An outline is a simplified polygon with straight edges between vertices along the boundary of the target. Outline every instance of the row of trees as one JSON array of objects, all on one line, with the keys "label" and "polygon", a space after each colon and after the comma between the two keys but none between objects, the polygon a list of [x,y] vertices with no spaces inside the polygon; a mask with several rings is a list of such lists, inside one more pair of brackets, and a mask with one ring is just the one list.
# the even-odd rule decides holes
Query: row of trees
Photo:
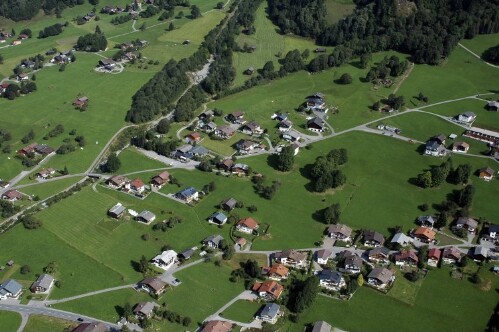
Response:
[{"label": "row of trees", "polygon": [[106,49],[107,45],[107,40],[104,34],[101,30],[99,26],[96,26],[95,32],[92,34],[90,33],[79,37],[77,41],[77,49],[81,50],[93,52],[97,52]]},{"label": "row of trees", "polygon": [[58,35],[63,32],[63,27],[67,26],[68,25],[67,21],[66,24],[62,25],[64,24],[57,23],[53,25],[46,27],[42,30],[39,33],[38,38],[40,38],[40,39]]},{"label": "row of trees", "polygon": [[31,81],[27,82],[23,81],[20,86],[14,83],[10,83],[8,87],[6,89],[3,95],[3,97],[9,99],[9,100],[13,100],[19,96],[28,94],[37,90],[37,87],[35,82]]},{"label": "row of trees", "polygon": [[465,184],[467,183],[472,172],[471,164],[460,164],[455,170],[452,164],[452,160],[449,158],[439,166],[435,166],[431,167],[431,169],[419,174],[417,177],[416,182],[420,187],[424,188],[437,187],[446,181],[455,184]]}]

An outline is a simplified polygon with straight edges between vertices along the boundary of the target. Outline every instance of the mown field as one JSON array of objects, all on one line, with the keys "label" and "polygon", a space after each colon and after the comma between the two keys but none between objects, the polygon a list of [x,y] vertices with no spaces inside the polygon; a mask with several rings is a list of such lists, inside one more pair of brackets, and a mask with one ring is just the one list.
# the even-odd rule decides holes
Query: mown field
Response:
[{"label": "mown field", "polygon": [[0,326],[1,324],[3,330],[8,331],[16,331],[19,326],[20,326],[21,322],[21,317],[18,313],[14,312],[6,311],[0,311]]},{"label": "mown field", "polygon": [[239,322],[245,323],[249,323],[254,320],[254,318],[263,305],[261,303],[244,300],[239,300],[233,304],[222,313],[222,317]]},{"label": "mown field", "polygon": [[30,332],[53,331],[62,331],[67,328],[73,328],[78,325],[74,322],[68,321],[61,319],[40,315],[30,315],[26,326],[22,332]]}]

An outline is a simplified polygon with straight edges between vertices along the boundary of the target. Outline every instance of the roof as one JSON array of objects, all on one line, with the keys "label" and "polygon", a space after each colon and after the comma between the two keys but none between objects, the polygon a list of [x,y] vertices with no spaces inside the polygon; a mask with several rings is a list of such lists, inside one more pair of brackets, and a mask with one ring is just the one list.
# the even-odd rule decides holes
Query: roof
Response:
[{"label": "roof", "polygon": [[207,322],[201,330],[200,332],[229,332],[232,328],[232,324],[226,321],[214,320],[216,321],[211,321]]},{"label": "roof", "polygon": [[369,251],[369,256],[382,255],[387,257],[388,256],[390,251],[388,248],[384,247],[378,247]]},{"label": "roof", "polygon": [[326,249],[321,249],[316,252],[316,257],[319,259],[327,259],[331,257],[332,252]]},{"label": "roof", "polygon": [[327,230],[329,234],[334,233],[339,233],[347,237],[350,237],[352,232],[352,229],[349,227],[343,224],[337,224],[333,225],[330,225]]},{"label": "roof", "polygon": [[188,187],[179,192],[178,194],[182,196],[187,197],[194,195],[197,191],[196,189],[192,187]]},{"label": "roof", "polygon": [[89,323],[83,323],[79,324],[76,328],[71,331],[73,332],[104,332],[108,331],[108,330],[105,324],[101,322],[91,322]]},{"label": "roof", "polygon": [[4,197],[5,197],[9,199],[18,199],[22,198],[22,194],[16,190],[8,190],[1,196]]},{"label": "roof", "polygon": [[289,269],[285,266],[281,264],[273,264],[272,266],[267,269],[266,270],[267,274],[275,274],[280,276],[283,277],[287,276],[289,272]]},{"label": "roof", "polygon": [[218,246],[221,241],[225,239],[220,235],[212,235],[208,237],[202,242],[212,242],[216,244]]},{"label": "roof", "polygon": [[425,215],[427,216],[419,216],[417,220],[421,223],[428,223],[432,225],[435,223],[435,220],[433,216]]},{"label": "roof", "polygon": [[4,282],[5,283],[0,284],[0,290],[4,289],[7,293],[16,294],[20,291],[22,290],[22,285],[16,281],[12,279],[10,279]]},{"label": "roof", "polygon": [[436,232],[428,228],[424,227],[419,227],[414,233],[415,236],[423,236],[431,240],[432,240],[435,238],[436,234]]},{"label": "roof", "polygon": [[216,130],[220,131],[225,134],[227,135],[231,135],[236,131],[233,128],[227,125],[219,127],[217,127]]},{"label": "roof", "polygon": [[457,247],[447,247],[443,249],[442,254],[443,257],[446,258],[450,256],[457,259],[460,259],[461,255],[461,253]]},{"label": "roof", "polygon": [[169,176],[169,172],[168,171],[164,171],[160,173],[156,176],[162,179],[163,180],[168,180],[170,175]]},{"label": "roof", "polygon": [[160,254],[156,256],[151,260],[154,261],[162,261],[166,263],[168,263],[176,259],[177,255],[178,254],[174,251],[172,250],[168,250],[164,251]]},{"label": "roof", "polygon": [[259,316],[276,317],[279,312],[280,308],[280,306],[275,303],[267,303],[262,309]]},{"label": "roof", "polygon": [[314,125],[318,125],[316,126],[322,127],[324,126],[324,122],[321,118],[317,117],[315,117],[307,121],[307,126]]},{"label": "roof", "polygon": [[108,212],[113,214],[118,215],[122,214],[126,209],[127,208],[120,203],[118,203],[110,209],[109,210]]},{"label": "roof", "polygon": [[489,101],[487,105],[487,106],[492,107],[494,107],[499,108],[499,101],[495,101],[491,100],[493,101]]},{"label": "roof", "polygon": [[400,244],[412,242],[412,238],[411,238],[403,233],[399,233],[395,234],[390,242],[393,243],[398,243]]},{"label": "roof", "polygon": [[488,249],[482,246],[478,246],[474,248],[473,252],[474,256],[480,255],[484,257],[487,257],[488,255]]},{"label": "roof", "polygon": [[334,283],[340,283],[342,278],[342,274],[340,272],[333,270],[328,269],[324,269],[318,274],[318,278],[321,280],[325,280],[330,281]]},{"label": "roof", "polygon": [[461,114],[462,116],[469,117],[476,117],[476,114],[473,112],[468,112],[470,111],[466,112],[465,112]]},{"label": "roof", "polygon": [[252,230],[258,228],[258,224],[253,218],[249,217],[248,217],[241,220],[237,223],[236,227],[239,226],[248,228]]},{"label": "roof", "polygon": [[287,258],[291,259],[295,261],[303,261],[307,258],[307,254],[291,249],[289,249],[275,254],[275,257],[278,258]]},{"label": "roof", "polygon": [[112,59],[108,58],[107,59],[103,59],[99,60],[100,63],[104,65],[112,65],[117,63]]},{"label": "roof", "polygon": [[369,273],[368,278],[373,278],[378,280],[383,283],[387,283],[392,277],[393,276],[393,272],[383,267],[379,267],[375,268]]},{"label": "roof", "polygon": [[492,168],[488,167],[484,167],[479,170],[480,173],[485,173],[492,176],[494,174],[494,170]]},{"label": "roof", "polygon": [[222,205],[225,205],[230,208],[234,208],[236,206],[237,202],[237,200],[233,198],[231,198],[224,200],[222,203]]},{"label": "roof", "polygon": [[195,140],[199,140],[201,138],[201,134],[198,132],[193,132],[188,134],[185,136],[191,138]]},{"label": "roof", "polygon": [[192,248],[188,248],[190,249],[186,249],[178,255],[186,259],[190,258],[194,253],[195,252]]},{"label": "roof", "polygon": [[244,116],[245,113],[242,111],[235,111],[229,114],[230,115],[236,117],[240,117]]},{"label": "roof", "polygon": [[148,286],[156,291],[159,291],[163,289],[166,285],[167,284],[160,279],[155,277],[152,278],[147,278],[143,279],[140,283]]},{"label": "roof", "polygon": [[478,226],[478,222],[475,220],[471,218],[467,217],[459,217],[456,223],[458,225],[465,225],[469,227],[475,228]]},{"label": "roof", "polygon": [[222,221],[222,222],[227,220],[227,216],[224,216],[226,215],[220,212],[216,212],[210,216],[210,218],[215,219],[221,221]]},{"label": "roof", "polygon": [[403,261],[409,259],[413,260],[414,262],[418,262],[419,260],[418,256],[417,255],[414,251],[408,250],[404,250],[396,254],[395,255],[395,261]]},{"label": "roof", "polygon": [[205,155],[209,153],[209,150],[202,146],[194,146],[189,152],[194,155]]},{"label": "roof", "polygon": [[282,285],[273,280],[268,280],[261,283],[256,282],[252,289],[261,293],[264,292],[272,295],[276,298],[278,298],[284,289]]},{"label": "roof", "polygon": [[442,252],[440,249],[436,248],[433,248],[429,250],[428,254],[428,258],[434,258],[438,260],[440,259]]},{"label": "roof", "polygon": [[137,217],[137,218],[141,218],[149,222],[154,220],[156,218],[155,214],[147,210],[143,210]]},{"label": "roof", "polygon": [[351,255],[345,258],[345,263],[344,261],[345,266],[349,266],[353,265],[359,267],[359,268],[362,267],[362,259],[358,256],[354,254]]},{"label": "roof", "polygon": [[495,232],[499,232],[499,225],[491,224],[490,224],[487,230],[488,233]]},{"label": "roof", "polygon": [[464,142],[455,142],[453,145],[453,147],[462,147],[468,149],[469,149],[470,145],[468,143]]},{"label": "roof", "polygon": [[107,180],[109,181],[107,182],[112,182],[118,185],[120,185],[124,183],[129,181],[126,177],[119,175],[115,175],[117,176],[113,176]]},{"label": "roof", "polygon": [[376,231],[369,230],[364,232],[364,241],[374,241],[379,243],[383,243],[385,240],[384,236]]},{"label": "roof", "polygon": [[36,287],[40,287],[45,289],[49,289],[51,286],[54,279],[51,275],[47,274],[41,274],[37,279],[32,285],[31,287],[33,288]]},{"label": "roof", "polygon": [[153,311],[157,304],[156,304],[152,302],[140,302],[142,303],[138,303],[133,310],[133,313],[136,314],[141,313],[145,315],[150,315]]},{"label": "roof", "polygon": [[332,330],[332,326],[326,322],[324,321],[318,321],[314,323],[314,324],[311,332],[331,332]]},{"label": "roof", "polygon": [[499,137],[499,133],[489,130],[476,127],[472,127],[468,129],[467,130],[467,131],[471,131],[482,134],[488,136]]}]

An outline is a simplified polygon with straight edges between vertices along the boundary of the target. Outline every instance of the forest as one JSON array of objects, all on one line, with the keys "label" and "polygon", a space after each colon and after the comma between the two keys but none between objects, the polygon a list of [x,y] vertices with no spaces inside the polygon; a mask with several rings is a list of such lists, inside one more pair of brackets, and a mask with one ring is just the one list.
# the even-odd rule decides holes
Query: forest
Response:
[{"label": "forest", "polygon": [[61,13],[64,8],[83,4],[85,0],[29,0],[25,1],[15,0],[2,0],[0,3],[0,16],[8,18],[14,21],[28,20],[34,17],[42,8],[47,15],[53,12],[57,13]]}]

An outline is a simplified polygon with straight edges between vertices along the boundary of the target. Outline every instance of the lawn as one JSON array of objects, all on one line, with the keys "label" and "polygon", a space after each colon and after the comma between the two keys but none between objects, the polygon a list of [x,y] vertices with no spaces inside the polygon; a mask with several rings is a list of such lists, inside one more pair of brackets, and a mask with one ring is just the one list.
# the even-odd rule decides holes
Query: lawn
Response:
[{"label": "lawn", "polygon": [[2,330],[5,331],[16,331],[20,325],[21,323],[21,317],[18,313],[9,311],[0,311],[0,325]]},{"label": "lawn", "polygon": [[54,181],[37,183],[23,188],[19,189],[22,193],[33,196],[37,196],[41,199],[43,199],[58,193],[63,190],[82,179],[79,177],[73,177],[71,178],[67,178]]},{"label": "lawn", "polygon": [[245,323],[249,323],[253,321],[258,311],[262,307],[261,303],[245,300],[238,300],[228,308],[222,313],[222,317],[235,321]]},{"label": "lawn", "polygon": [[334,23],[340,20],[344,17],[352,13],[355,8],[355,3],[351,0],[328,0],[324,3],[326,4],[327,12],[326,19],[328,23]]},{"label": "lawn", "polygon": [[420,279],[414,283],[410,281],[404,277],[404,272],[395,267],[397,269],[395,274],[396,276],[396,281],[393,286],[388,293],[388,295],[397,300],[405,304],[414,305],[419,291],[422,284],[423,284],[424,280]]},{"label": "lawn", "polygon": [[47,316],[39,315],[30,315],[26,326],[23,331],[24,332],[58,331],[63,331],[68,328],[70,329],[76,327],[77,323],[74,322]]},{"label": "lawn", "polygon": [[499,44],[499,34],[497,33],[495,34],[477,35],[472,39],[464,39],[460,41],[463,45],[475,53],[481,56],[484,51],[489,48],[495,46]]},{"label": "lawn", "polygon": [[[119,158],[121,162],[121,166],[119,170],[120,174],[126,174],[139,171],[153,169],[164,168],[168,166],[161,162],[147,157],[141,153],[134,147],[129,147],[123,151],[119,154]],[[147,183],[149,179],[142,179]]]}]

